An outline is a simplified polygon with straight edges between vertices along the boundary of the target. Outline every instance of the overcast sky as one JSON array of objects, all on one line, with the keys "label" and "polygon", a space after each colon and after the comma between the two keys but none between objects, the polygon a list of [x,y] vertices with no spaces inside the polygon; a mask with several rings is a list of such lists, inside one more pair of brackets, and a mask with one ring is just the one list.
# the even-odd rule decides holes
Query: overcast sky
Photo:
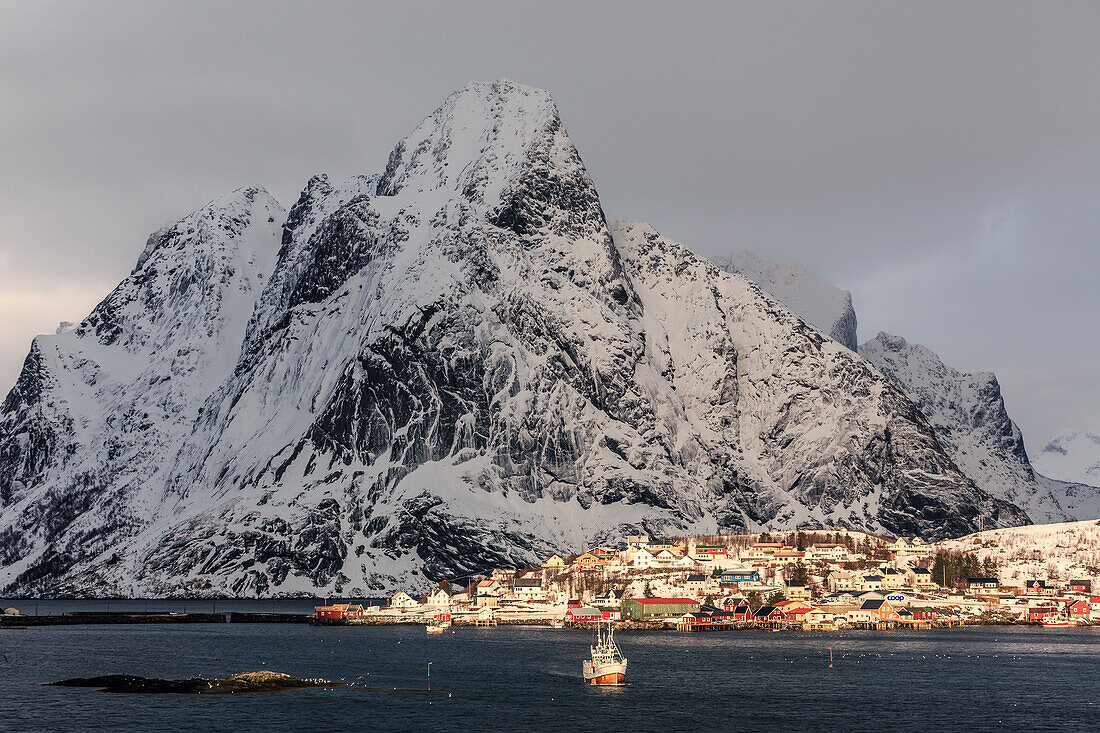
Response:
[{"label": "overcast sky", "polygon": [[1100,3],[781,3],[623,3],[391,3],[386,6],[310,3],[53,3],[40,1],[0,6],[0,394],[13,383],[32,337],[66,320],[78,321],[130,271],[150,232],[236,187],[259,182],[288,207],[311,174],[322,171],[337,179],[383,169],[389,148],[454,90],[470,81],[505,77],[550,90],[597,185],[609,218],[643,220],[704,255],[745,248],[777,261],[794,261],[853,294],[863,341],[883,330],[926,344],[958,369],[995,371],[1033,455],[1062,428],[1100,423]]}]

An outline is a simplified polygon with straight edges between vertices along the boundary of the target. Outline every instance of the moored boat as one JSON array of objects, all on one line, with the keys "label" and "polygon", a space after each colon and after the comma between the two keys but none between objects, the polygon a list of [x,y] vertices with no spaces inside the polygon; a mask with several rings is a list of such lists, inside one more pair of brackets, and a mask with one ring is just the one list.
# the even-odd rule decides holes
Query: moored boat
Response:
[{"label": "moored boat", "polygon": [[1068,627],[1075,624],[1075,622],[1070,620],[1067,616],[1059,614],[1059,615],[1046,616],[1040,620],[1040,624],[1045,627],[1053,627],[1057,628],[1062,627]]},{"label": "moored boat", "polygon": [[596,629],[597,636],[596,643],[590,647],[591,658],[582,663],[582,672],[585,683],[602,686],[611,686],[624,684],[627,665],[627,660],[614,640],[612,622],[608,619],[606,626],[602,623],[598,623]]}]

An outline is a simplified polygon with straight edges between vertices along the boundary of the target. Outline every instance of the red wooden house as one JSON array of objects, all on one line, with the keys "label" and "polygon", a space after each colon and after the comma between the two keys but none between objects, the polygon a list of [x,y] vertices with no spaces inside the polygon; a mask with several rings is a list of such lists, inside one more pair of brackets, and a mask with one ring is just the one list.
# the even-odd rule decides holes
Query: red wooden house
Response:
[{"label": "red wooden house", "polygon": [[593,607],[583,607],[579,608],[568,608],[564,618],[566,622],[578,623],[593,622],[610,617],[610,611],[602,611]]},{"label": "red wooden house", "polygon": [[734,607],[731,612],[734,621],[740,621],[744,622],[751,621],[753,617],[753,613],[747,604],[742,604]]},{"label": "red wooden house", "polygon": [[1083,600],[1077,600],[1067,604],[1066,609],[1067,612],[1070,617],[1082,618],[1086,618],[1090,616],[1092,610],[1090,604]]},{"label": "red wooden house", "polygon": [[1092,592],[1092,585],[1091,580],[1083,579],[1070,580],[1069,587],[1070,593],[1089,594]]}]

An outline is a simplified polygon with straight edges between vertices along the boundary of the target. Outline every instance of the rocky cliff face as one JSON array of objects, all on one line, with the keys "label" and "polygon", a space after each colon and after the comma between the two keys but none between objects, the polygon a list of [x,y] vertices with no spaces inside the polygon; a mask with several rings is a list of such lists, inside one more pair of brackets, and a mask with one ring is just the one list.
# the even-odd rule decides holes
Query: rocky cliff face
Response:
[{"label": "rocky cliff face", "polygon": [[384,172],[336,184],[314,177],[285,217],[265,193],[252,188],[215,203],[152,238],[134,273],[72,333],[37,339],[0,419],[0,547],[0,591],[37,593],[205,594],[371,593],[502,564],[522,563],[641,529],[655,534],[836,524],[935,538],[972,531],[979,513],[998,526],[1028,521],[1017,507],[989,496],[958,471],[913,403],[858,356],[816,331],[743,277],[727,274],[643,225],[607,225],[594,187],[547,93],[500,80],[460,90],[394,148]]},{"label": "rocky cliff face", "polygon": [[857,320],[850,293],[829,285],[797,264],[783,265],[771,262],[753,253],[744,250],[717,257],[713,260],[720,268],[728,272],[742,275],[755,283],[764,291],[821,332],[853,351],[857,350]]},{"label": "rocky cliff face", "polygon": [[989,494],[1021,506],[1033,520],[1046,523],[1094,518],[1100,510],[1100,490],[1090,486],[1049,480],[1035,473],[1024,445],[1023,435],[1007,413],[997,379],[992,373],[962,373],[944,364],[936,354],[920,344],[913,344],[900,337],[880,333],[877,337],[860,346],[858,352],[901,388],[914,402],[928,419],[941,443],[960,469]]}]

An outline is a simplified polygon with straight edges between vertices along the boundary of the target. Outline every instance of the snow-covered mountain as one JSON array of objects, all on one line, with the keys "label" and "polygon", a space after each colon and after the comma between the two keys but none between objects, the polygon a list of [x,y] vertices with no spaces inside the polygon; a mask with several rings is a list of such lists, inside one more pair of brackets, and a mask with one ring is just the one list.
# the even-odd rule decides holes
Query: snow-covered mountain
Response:
[{"label": "snow-covered mountain", "polygon": [[804,320],[822,332],[853,351],[857,349],[857,320],[850,293],[827,284],[795,263],[782,265],[767,260],[751,252],[741,250],[731,254],[714,257],[713,261],[722,269],[728,272],[743,275]]},{"label": "snow-covered mountain", "polygon": [[315,176],[286,216],[261,189],[245,189],[208,206],[152,237],[134,272],[73,331],[36,340],[0,417],[0,593],[206,594],[370,593],[501,564],[523,563],[641,529],[657,534],[838,524],[936,539],[973,530],[980,513],[994,526],[1027,522],[1020,508],[989,496],[960,472],[914,404],[859,356],[812,328],[743,277],[726,273],[643,224],[607,224],[599,198],[548,93],[501,80],[459,90],[394,148],[384,172],[335,184]]},{"label": "snow-covered mountain", "polygon": [[904,390],[927,418],[947,452],[963,472],[989,494],[1023,507],[1034,521],[1044,523],[1100,517],[1100,489],[1090,486],[1051,480],[1035,473],[1026,451],[1022,433],[1007,413],[996,376],[991,373],[963,373],[944,364],[938,356],[926,347],[886,333],[881,334],[860,346],[859,353]]},{"label": "snow-covered mountain", "polygon": [[1048,443],[1034,459],[1033,463],[1037,470],[1053,478],[1063,481],[1100,485],[1100,434],[1086,430],[1069,430],[1062,433]]}]

